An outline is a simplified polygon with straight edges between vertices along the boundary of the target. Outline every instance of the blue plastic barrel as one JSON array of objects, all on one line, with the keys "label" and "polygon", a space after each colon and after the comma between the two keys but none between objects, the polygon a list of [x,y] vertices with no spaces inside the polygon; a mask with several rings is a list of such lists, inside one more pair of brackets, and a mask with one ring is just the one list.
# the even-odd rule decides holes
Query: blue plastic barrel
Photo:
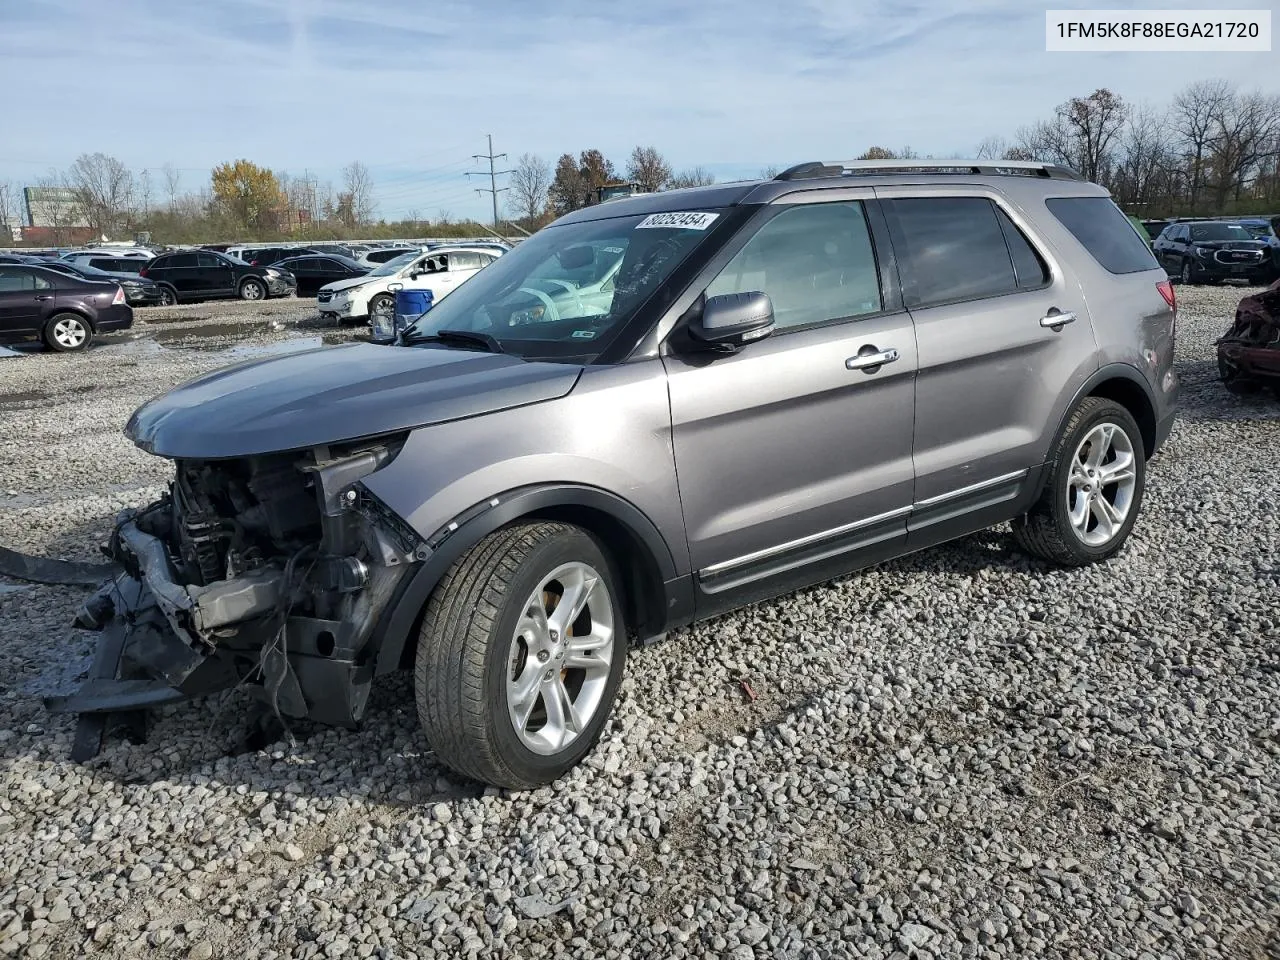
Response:
[{"label": "blue plastic barrel", "polygon": [[407,289],[400,289],[395,292],[395,332],[399,333],[420,316],[430,310],[433,304],[433,293],[429,290]]}]

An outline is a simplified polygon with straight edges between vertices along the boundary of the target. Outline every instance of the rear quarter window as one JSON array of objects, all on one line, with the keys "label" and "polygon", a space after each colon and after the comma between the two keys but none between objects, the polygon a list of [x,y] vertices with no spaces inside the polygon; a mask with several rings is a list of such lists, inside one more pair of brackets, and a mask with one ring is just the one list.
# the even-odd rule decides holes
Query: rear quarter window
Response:
[{"label": "rear quarter window", "polygon": [[1051,213],[1062,223],[1104,269],[1113,274],[1126,274],[1158,269],[1159,265],[1147,244],[1138,234],[1129,220],[1109,198],[1102,197],[1047,198],[1046,204]]}]

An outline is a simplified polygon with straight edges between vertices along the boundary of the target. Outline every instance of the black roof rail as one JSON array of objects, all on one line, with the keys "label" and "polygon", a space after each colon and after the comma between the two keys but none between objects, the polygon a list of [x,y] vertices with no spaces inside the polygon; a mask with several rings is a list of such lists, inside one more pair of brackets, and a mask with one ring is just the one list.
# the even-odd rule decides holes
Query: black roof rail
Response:
[{"label": "black roof rail", "polygon": [[1015,175],[1081,181],[1085,179],[1077,171],[1061,165],[1030,161],[993,160],[862,160],[829,162],[815,161],[794,165],[773,178],[779,181],[894,173],[937,173],[990,176]]}]

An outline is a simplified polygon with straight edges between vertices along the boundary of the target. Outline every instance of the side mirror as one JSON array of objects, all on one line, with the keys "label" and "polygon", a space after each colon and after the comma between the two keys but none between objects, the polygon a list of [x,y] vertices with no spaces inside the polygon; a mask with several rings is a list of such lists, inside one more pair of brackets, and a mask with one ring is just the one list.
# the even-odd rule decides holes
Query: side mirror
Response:
[{"label": "side mirror", "polygon": [[720,352],[734,352],[748,343],[768,337],[774,331],[774,319],[772,303],[768,295],[762,292],[744,292],[710,297],[705,300],[701,316],[690,323],[688,330],[690,338]]}]

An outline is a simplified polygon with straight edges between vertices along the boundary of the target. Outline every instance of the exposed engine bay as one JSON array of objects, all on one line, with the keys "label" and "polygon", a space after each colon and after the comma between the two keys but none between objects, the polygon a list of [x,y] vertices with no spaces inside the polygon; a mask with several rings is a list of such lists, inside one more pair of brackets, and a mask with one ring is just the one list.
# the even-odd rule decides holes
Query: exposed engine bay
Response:
[{"label": "exposed engine bay", "polygon": [[[149,506],[120,515],[105,551],[124,569],[81,609],[76,625],[105,632],[90,679],[78,693],[49,704],[52,709],[87,714],[128,711],[244,685],[260,696],[277,715],[350,726],[363,714],[374,671],[372,640],[376,624],[410,568],[430,552],[412,529],[372,496],[358,481],[393,459],[403,440],[382,440],[231,460],[178,460],[167,494]],[[77,753],[96,753],[92,731],[77,738]]]},{"label": "exposed engine bay", "polygon": [[1240,300],[1232,327],[1217,341],[1218,362],[1221,379],[1228,390],[1238,394],[1256,393],[1267,386],[1280,399],[1280,279],[1265,290]]}]

